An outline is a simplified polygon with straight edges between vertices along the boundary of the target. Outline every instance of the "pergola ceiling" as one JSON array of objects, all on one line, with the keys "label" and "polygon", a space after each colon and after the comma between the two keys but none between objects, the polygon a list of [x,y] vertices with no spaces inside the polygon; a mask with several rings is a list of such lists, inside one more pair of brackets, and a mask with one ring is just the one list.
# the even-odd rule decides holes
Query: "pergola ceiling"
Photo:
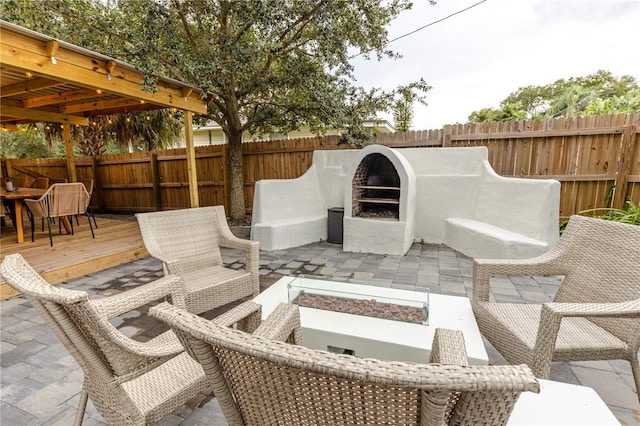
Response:
[{"label": "pergola ceiling", "polygon": [[92,117],[167,108],[174,108],[201,114],[206,113],[206,105],[196,87],[178,81],[161,77],[157,79],[157,90],[153,93],[142,90],[143,75],[131,65],[83,48],[29,30],[0,20],[0,129],[15,130],[15,124],[38,122],[55,122],[89,126]]}]

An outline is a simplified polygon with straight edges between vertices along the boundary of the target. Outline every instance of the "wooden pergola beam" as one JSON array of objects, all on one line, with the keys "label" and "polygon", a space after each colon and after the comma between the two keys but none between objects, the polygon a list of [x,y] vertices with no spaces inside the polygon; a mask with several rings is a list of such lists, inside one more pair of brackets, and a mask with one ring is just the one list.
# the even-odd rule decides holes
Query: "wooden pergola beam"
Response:
[{"label": "wooden pergola beam", "polygon": [[65,83],[58,81],[45,78],[34,78],[27,81],[5,86],[3,86],[0,92],[0,98],[2,98],[19,94],[25,93],[36,90],[59,86]]},{"label": "wooden pergola beam", "polygon": [[115,106],[111,108],[93,110],[89,111],[85,111],[84,114],[87,117],[93,117],[98,116],[118,114],[138,112],[154,110],[161,109],[161,107],[150,108],[150,104],[145,104],[136,103],[126,106]]},{"label": "wooden pergola beam", "polygon": [[65,92],[58,92],[53,94],[27,99],[23,103],[24,108],[34,108],[42,106],[60,104],[95,97],[100,95],[100,93],[94,89],[78,89],[74,90],[70,90]]},{"label": "wooden pergola beam", "polygon": [[25,118],[36,121],[66,123],[86,126],[90,123],[87,118],[74,115],[64,114],[46,111],[29,109],[6,105],[2,105],[2,116],[21,118]]},{"label": "wooden pergola beam", "polygon": [[[136,99],[122,99],[109,100],[67,105],[60,107],[60,112],[66,114],[81,113],[94,111],[111,110],[121,108],[129,107],[146,104],[144,102]],[[147,110],[148,107],[144,106]]]},{"label": "wooden pergola beam", "polygon": [[[125,97],[139,99],[166,107],[173,107],[191,111],[202,114],[206,113],[206,106],[198,93],[191,93],[188,98],[183,95],[182,88],[169,87],[158,81],[157,89],[155,93],[143,91],[141,85],[144,75],[132,68],[125,68],[124,66],[112,67],[109,62],[114,60],[97,61],[95,57],[80,53],[77,49],[68,48],[65,44],[59,42],[54,62],[48,52],[53,50],[47,48],[41,41],[31,38],[26,38],[4,25],[0,29],[0,54],[3,66],[11,67],[21,70],[37,70],[38,74],[44,77],[74,84],[88,88],[101,88],[107,92]],[[111,74],[108,69],[112,70]]]}]

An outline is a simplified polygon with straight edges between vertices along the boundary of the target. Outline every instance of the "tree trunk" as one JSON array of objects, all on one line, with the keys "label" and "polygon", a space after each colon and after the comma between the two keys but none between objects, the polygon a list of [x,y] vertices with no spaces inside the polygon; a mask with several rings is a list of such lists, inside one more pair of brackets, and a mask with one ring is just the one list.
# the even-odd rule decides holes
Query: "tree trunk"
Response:
[{"label": "tree trunk", "polygon": [[84,156],[98,156],[104,154],[105,149],[104,142],[104,122],[98,121],[96,125],[86,126],[81,128],[79,134],[78,143]]},{"label": "tree trunk", "polygon": [[243,163],[242,146],[242,131],[228,135],[228,149],[229,153],[227,163],[227,172],[229,187],[230,211],[226,213],[233,219],[239,221],[246,219],[246,214],[244,192]]}]

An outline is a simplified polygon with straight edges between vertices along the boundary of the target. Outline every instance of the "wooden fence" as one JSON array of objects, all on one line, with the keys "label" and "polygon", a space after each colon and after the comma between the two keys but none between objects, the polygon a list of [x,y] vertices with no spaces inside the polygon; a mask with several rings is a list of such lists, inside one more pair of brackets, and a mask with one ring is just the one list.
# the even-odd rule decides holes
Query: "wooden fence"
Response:
[{"label": "wooden fence", "polygon": [[496,172],[503,176],[535,178],[552,178],[561,182],[560,216],[564,218],[584,210],[605,207],[623,207],[627,198],[633,200],[637,205],[640,201],[640,139],[637,134],[640,115],[612,115],[539,121],[491,124],[484,126],[465,125],[452,128],[450,146],[468,146],[483,145],[489,147],[489,160]]},{"label": "wooden fence", "polygon": [[[442,129],[377,135],[373,141],[393,148],[410,147],[448,147],[487,146],[489,154],[489,161],[498,174],[509,177],[552,178],[561,181],[560,217],[565,218],[583,210],[610,206],[622,207],[627,198],[640,205],[640,139],[639,134],[640,114],[629,114],[535,121],[454,125]],[[95,179],[96,183],[92,204],[98,211],[127,213],[189,207],[186,149],[159,151],[91,157],[76,157],[77,177]],[[323,149],[350,149],[340,144],[337,136],[249,143],[243,144],[246,211],[251,212],[255,183],[262,179],[289,179],[299,177],[311,166],[313,151]],[[196,147],[196,166],[201,206],[222,204],[228,207],[226,167],[227,145]],[[28,180],[43,175],[53,178],[67,178],[64,159],[2,159],[7,174],[26,175]]]}]

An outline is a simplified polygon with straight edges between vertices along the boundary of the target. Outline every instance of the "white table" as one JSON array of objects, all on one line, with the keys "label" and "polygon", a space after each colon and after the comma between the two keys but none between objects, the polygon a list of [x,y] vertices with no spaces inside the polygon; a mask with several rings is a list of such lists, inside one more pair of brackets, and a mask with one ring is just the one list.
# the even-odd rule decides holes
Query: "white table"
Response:
[{"label": "white table", "polygon": [[[300,312],[304,346],[311,348],[325,350],[336,348],[348,350],[357,356],[397,361],[427,363],[429,358],[435,328],[445,328],[461,330],[464,335],[466,348],[470,364],[488,365],[488,356],[468,298],[430,294],[430,304],[429,325],[402,322],[302,307]],[[324,286],[344,292],[367,295],[375,298],[416,299],[422,293],[390,288],[296,277],[283,277],[252,300],[263,305],[262,315],[264,320],[280,302],[288,303],[287,285],[295,280],[297,284],[307,282],[314,286]]]},{"label": "white table", "polygon": [[592,426],[620,425],[620,423],[599,396],[592,388],[542,379],[538,379],[542,391],[538,394],[530,392],[523,392],[520,396],[509,419],[508,424],[514,426],[530,426],[551,425],[566,426]]}]

